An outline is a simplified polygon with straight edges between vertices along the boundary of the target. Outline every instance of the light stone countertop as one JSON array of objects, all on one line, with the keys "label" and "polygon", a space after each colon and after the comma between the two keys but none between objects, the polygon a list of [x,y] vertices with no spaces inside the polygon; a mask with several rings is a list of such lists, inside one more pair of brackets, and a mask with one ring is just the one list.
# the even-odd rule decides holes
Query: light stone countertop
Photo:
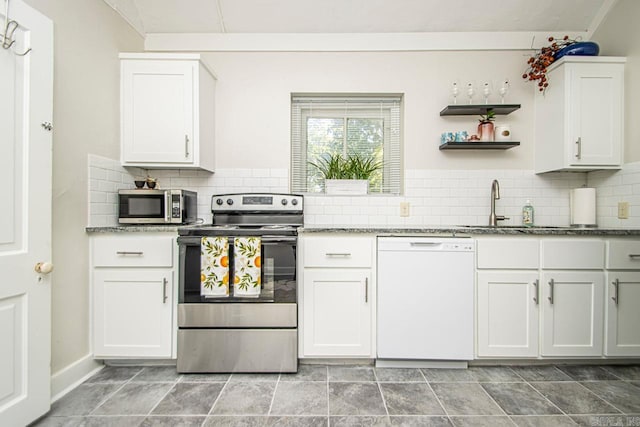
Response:
[{"label": "light stone countertop", "polygon": [[[520,235],[583,236],[640,236],[640,228],[627,229],[619,228],[597,228],[556,227],[534,226],[536,227],[505,226],[492,227],[486,226],[448,226],[430,226],[409,228],[399,227],[310,227],[299,228],[299,234],[328,233],[355,233],[372,234],[384,236],[395,235]],[[112,233],[135,232],[177,232],[180,228],[197,227],[197,225],[178,226],[174,225],[123,225],[119,226],[86,227],[86,233]]]},{"label": "light stone countertop", "polygon": [[172,225],[123,225],[119,226],[102,226],[86,227],[85,229],[87,233],[113,233],[136,232],[177,232],[180,226]]},{"label": "light stone countertop", "polygon": [[422,235],[426,234],[435,235],[529,235],[583,236],[640,236],[640,229],[602,228],[553,227],[537,226],[532,227],[512,226],[500,226],[496,227],[484,226],[427,226],[418,228],[408,228],[392,227],[386,228],[352,227],[304,227],[299,229],[299,234],[326,233],[365,233],[383,236],[396,235]]}]

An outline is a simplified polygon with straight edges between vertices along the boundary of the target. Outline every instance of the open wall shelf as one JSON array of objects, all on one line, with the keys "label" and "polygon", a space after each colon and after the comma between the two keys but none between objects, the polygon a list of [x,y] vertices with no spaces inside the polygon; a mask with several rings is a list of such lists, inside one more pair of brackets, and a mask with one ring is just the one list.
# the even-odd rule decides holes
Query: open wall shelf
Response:
[{"label": "open wall shelf", "polygon": [[472,115],[486,115],[488,111],[492,111],[497,115],[507,115],[521,108],[521,104],[469,104],[465,105],[463,104],[457,104],[455,105],[448,105],[440,112],[440,116]]},{"label": "open wall shelf", "polygon": [[503,141],[495,142],[492,141],[488,142],[453,142],[442,144],[439,147],[440,150],[448,150],[471,149],[500,149],[505,150],[520,145],[520,142],[516,141]]}]

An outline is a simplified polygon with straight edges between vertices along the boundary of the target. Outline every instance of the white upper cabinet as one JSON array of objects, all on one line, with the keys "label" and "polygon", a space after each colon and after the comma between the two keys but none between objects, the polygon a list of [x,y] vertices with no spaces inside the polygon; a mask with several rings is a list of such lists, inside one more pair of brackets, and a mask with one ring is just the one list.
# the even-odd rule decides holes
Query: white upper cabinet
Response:
[{"label": "white upper cabinet", "polygon": [[200,60],[200,55],[192,54],[121,54],[121,161],[124,166],[135,166],[145,168],[192,168],[213,171],[214,159],[215,76]]},{"label": "white upper cabinet", "polygon": [[624,135],[624,68],[625,58],[615,57],[564,57],[548,69],[549,86],[544,93],[536,94],[535,105],[535,173],[565,170],[581,170],[616,169],[621,167]]}]

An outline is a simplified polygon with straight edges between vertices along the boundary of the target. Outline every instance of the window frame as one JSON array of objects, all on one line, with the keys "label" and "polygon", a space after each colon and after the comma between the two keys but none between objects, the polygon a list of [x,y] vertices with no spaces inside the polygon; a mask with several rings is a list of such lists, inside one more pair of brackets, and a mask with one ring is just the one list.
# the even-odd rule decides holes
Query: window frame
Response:
[{"label": "window frame", "polygon": [[[343,156],[347,148],[348,126],[348,119],[381,119],[383,127],[383,162],[385,166],[382,171],[383,183],[382,189],[369,195],[402,195],[403,170],[402,157],[402,114],[403,98],[402,94],[378,94],[356,95],[349,94],[317,95],[300,95],[292,94],[291,101],[291,164],[290,187],[293,191],[316,195],[324,193],[309,190],[307,181],[308,143],[307,125],[309,118],[324,118],[341,119],[344,125],[343,148]],[[393,129],[394,113],[398,122]],[[397,132],[397,138],[393,138],[393,132]],[[392,111],[395,107],[398,111]]]}]

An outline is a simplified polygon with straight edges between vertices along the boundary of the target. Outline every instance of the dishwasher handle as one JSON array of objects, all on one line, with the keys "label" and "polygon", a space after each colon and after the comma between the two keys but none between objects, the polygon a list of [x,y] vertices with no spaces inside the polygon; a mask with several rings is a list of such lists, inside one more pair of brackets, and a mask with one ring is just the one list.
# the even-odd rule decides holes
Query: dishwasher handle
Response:
[{"label": "dishwasher handle", "polygon": [[411,243],[410,241],[410,246],[415,247],[433,247],[438,246],[442,244],[441,242],[428,242],[412,241]]}]

